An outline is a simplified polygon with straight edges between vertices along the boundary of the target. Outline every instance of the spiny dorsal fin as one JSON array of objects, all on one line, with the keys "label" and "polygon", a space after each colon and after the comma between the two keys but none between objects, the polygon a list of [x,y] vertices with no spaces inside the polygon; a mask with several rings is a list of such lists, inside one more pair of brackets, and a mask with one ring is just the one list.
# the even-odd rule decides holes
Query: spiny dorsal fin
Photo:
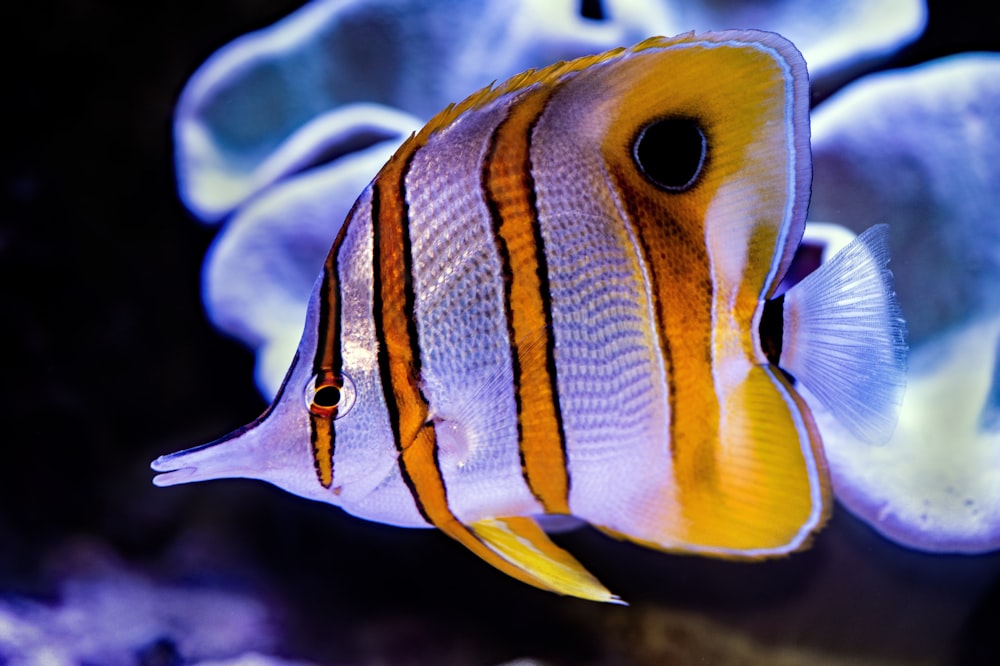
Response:
[{"label": "spiny dorsal fin", "polygon": [[659,36],[651,37],[628,48],[622,47],[598,54],[586,56],[567,61],[561,61],[539,69],[531,69],[515,75],[498,85],[494,82],[477,91],[460,102],[451,104],[431,118],[424,127],[410,135],[390,161],[402,155],[406,155],[426,144],[431,137],[447,128],[465,114],[483,108],[504,96],[516,93],[538,85],[555,85],[568,75],[585,70],[597,64],[613,61],[648,49],[665,47],[697,38],[693,31],[669,38]]}]

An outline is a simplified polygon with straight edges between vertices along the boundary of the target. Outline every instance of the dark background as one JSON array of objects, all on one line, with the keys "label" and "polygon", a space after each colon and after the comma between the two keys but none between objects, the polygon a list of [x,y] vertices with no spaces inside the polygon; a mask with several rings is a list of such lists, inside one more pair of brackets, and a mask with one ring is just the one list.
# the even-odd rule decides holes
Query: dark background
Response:
[{"label": "dark background", "polygon": [[[258,483],[232,481],[165,490],[153,489],[147,463],[158,455],[209,440],[255,417],[265,406],[253,386],[251,353],[211,328],[202,311],[199,282],[202,257],[217,228],[200,225],[181,206],[174,186],[171,138],[171,108],[188,77],[213,51],[242,34],[267,25],[304,3],[279,0],[179,0],[172,2],[66,0],[4,10],[3,137],[0,152],[0,507],[0,593],[56,600],[62,554],[84,541],[159,579],[249,589],[281,602],[292,656],[364,663],[496,661],[532,654],[560,662],[628,663],[645,659],[631,648],[644,630],[605,608],[542,594],[501,576],[434,531],[404,531],[351,519],[335,509],[310,503]],[[786,640],[780,628],[733,617],[769,598],[780,604],[834,557],[821,536],[817,548],[792,560],[755,567],[644,553],[584,532],[563,537],[609,586],[633,601],[712,609],[770,642]],[[830,530],[900,575],[904,592],[908,575],[947,589],[992,589],[976,611],[937,655],[970,663],[1000,659],[1000,598],[996,557],[936,558],[889,546],[840,509]],[[981,3],[955,0],[931,2],[929,28],[922,39],[885,66],[899,66],[965,50],[998,50],[997,23],[975,9]],[[827,619],[820,611],[794,641],[822,649],[851,648],[855,639],[874,655],[908,656],[921,644],[919,621],[881,639],[874,630],[857,637],[822,628]],[[891,614],[908,603],[887,593],[871,602]],[[849,616],[855,599],[829,611],[834,624]]]}]

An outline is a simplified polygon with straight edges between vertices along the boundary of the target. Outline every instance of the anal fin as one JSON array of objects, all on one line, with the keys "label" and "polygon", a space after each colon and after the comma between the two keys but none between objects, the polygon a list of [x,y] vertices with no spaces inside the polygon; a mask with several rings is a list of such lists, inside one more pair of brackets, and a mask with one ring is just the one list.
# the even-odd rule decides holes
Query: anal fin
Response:
[{"label": "anal fin", "polygon": [[[654,549],[740,560],[753,560],[784,555],[807,546],[813,533],[827,520],[832,499],[819,436],[803,401],[775,367],[750,364],[747,360],[738,378],[737,360],[729,359],[732,383],[720,398],[717,430],[706,429],[701,421],[681,421],[672,449],[672,478],[636,485],[636,494],[626,497],[625,509],[605,520],[582,516],[607,534]],[[688,402],[688,416],[698,411]]]},{"label": "anal fin", "polygon": [[483,518],[470,526],[476,537],[490,550],[523,575],[517,577],[538,587],[560,594],[601,602],[624,604],[622,600],[607,589],[574,558],[568,552],[554,544],[532,518],[524,517]]},{"label": "anal fin", "polygon": [[420,429],[410,445],[402,450],[402,466],[422,503],[422,509],[428,521],[493,566],[516,579],[545,590],[586,599],[611,603],[624,603],[611,593],[571,555],[554,544],[534,520],[527,517],[507,517],[482,519],[468,525],[458,520],[448,507],[446,490],[435,460],[434,429],[426,426]]}]

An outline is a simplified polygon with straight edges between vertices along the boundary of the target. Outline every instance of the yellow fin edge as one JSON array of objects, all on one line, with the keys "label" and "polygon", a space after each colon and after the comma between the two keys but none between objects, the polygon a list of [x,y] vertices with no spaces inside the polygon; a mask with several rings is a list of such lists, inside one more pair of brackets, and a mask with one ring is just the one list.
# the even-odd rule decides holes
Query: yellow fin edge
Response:
[{"label": "yellow fin edge", "polygon": [[[430,137],[452,124],[457,119],[467,112],[482,108],[502,96],[524,90],[538,84],[553,84],[566,75],[584,70],[598,63],[614,60],[632,53],[636,53],[653,48],[663,48],[694,39],[696,34],[692,31],[668,38],[659,36],[650,37],[630,47],[620,47],[601,53],[581,57],[567,61],[560,61],[539,69],[530,69],[515,75],[498,84],[494,82],[473,93],[460,102],[450,104],[429,120],[424,127],[410,135],[396,154],[408,154],[410,149],[424,145]],[[714,38],[711,32],[705,38]]]},{"label": "yellow fin edge", "polygon": [[536,587],[564,595],[595,601],[626,605],[619,597],[613,594],[566,551],[554,544],[532,518],[524,517],[485,518],[472,524],[466,534],[474,537],[475,544],[469,544],[468,539],[451,534],[485,560],[503,572]]}]

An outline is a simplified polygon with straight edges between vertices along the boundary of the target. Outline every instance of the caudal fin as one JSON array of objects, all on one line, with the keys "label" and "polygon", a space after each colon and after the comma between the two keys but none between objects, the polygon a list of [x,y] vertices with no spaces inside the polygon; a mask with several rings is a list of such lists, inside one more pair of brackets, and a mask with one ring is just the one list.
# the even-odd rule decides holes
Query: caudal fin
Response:
[{"label": "caudal fin", "polygon": [[892,275],[887,266],[889,260],[887,224],[870,227],[836,255],[787,292],[784,301],[784,340],[779,364],[813,393],[853,435],[862,441],[880,443],[887,441],[894,430],[905,385],[907,357],[906,328],[892,288]]}]

